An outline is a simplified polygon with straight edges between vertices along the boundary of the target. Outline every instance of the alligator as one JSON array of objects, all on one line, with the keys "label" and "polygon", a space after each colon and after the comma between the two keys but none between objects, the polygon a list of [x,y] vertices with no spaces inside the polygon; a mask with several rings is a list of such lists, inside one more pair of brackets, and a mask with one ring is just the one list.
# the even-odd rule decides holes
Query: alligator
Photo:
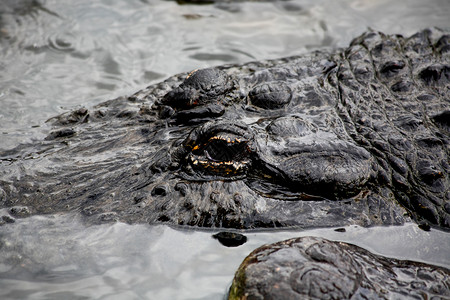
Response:
[{"label": "alligator", "polygon": [[[249,229],[294,227],[301,228],[346,226],[398,225],[414,220],[425,230],[432,226],[446,230],[450,227],[449,155],[450,127],[450,34],[434,27],[408,37],[369,31],[354,39],[346,49],[317,51],[301,56],[203,69],[173,76],[163,82],[149,86],[129,97],[119,97],[88,109],[83,107],[48,120],[48,137],[0,153],[0,225],[31,215],[75,212],[82,216],[87,224],[117,221],[132,223],[166,224],[189,227]],[[313,238],[303,238],[267,246],[250,255],[237,272],[230,294],[231,299],[298,297],[326,296],[332,298],[385,296],[389,298],[414,293],[446,295],[449,285],[449,271],[443,268],[379,257],[355,246]],[[214,235],[222,244],[234,247],[246,242],[246,236],[227,232]],[[278,263],[267,269],[262,261]],[[267,272],[260,278],[252,275]]]},{"label": "alligator", "polygon": [[0,208],[4,208],[3,223],[22,216],[73,211],[80,212],[88,223],[115,221],[245,229],[291,227],[304,228],[342,226],[354,224],[363,226],[403,224],[411,219],[423,225],[450,228],[449,156],[450,84],[449,35],[440,29],[427,29],[407,38],[370,31],[353,40],[348,48],[331,51],[317,51],[301,56],[196,70],[188,74],[180,74],[146,88],[129,97],[120,97],[88,109],[83,107],[50,119],[47,123],[50,128],[46,139],[0,153]]},{"label": "alligator", "polygon": [[229,299],[331,299],[442,299],[450,297],[450,270],[420,263],[383,257],[372,253],[357,246],[341,242],[333,242],[322,238],[312,237],[302,237],[279,242],[274,244],[262,246],[251,253],[240,266],[230,289]]}]

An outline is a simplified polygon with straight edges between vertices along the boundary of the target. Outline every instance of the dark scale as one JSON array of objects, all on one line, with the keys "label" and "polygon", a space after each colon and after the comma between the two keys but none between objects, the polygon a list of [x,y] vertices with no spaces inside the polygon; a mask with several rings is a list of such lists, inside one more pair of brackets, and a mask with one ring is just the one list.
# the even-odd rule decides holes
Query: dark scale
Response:
[{"label": "dark scale", "polygon": [[[429,29],[407,38],[370,31],[355,39],[347,49],[317,51],[296,57],[198,70],[187,76],[177,75],[145,89],[130,97],[120,97],[92,107],[61,115],[48,121],[51,131],[47,138],[0,153],[0,226],[12,226],[9,222],[32,215],[76,213],[88,224],[115,221],[152,224],[163,223],[188,227],[231,228],[239,230],[277,228],[348,228],[352,226],[400,225],[415,221],[423,230],[450,229],[449,100],[449,34],[438,29]],[[259,262],[275,263],[274,269],[263,269],[252,278],[238,270],[235,288],[250,283],[267,290],[259,294],[258,298],[291,299],[302,297],[297,291],[305,291],[314,298],[357,299],[420,297],[431,299],[435,296],[449,299],[449,271],[412,262],[380,258],[349,245],[310,238],[266,246]],[[234,234],[216,236],[230,244],[245,242],[245,238]],[[237,290],[239,296],[253,297],[248,290]],[[300,251],[304,259],[296,259],[295,251]],[[245,263],[252,264],[259,261],[247,259]],[[268,295],[277,291],[285,294]],[[272,259],[264,259],[273,252]],[[405,269],[395,276],[400,267]]]},{"label": "dark scale", "polygon": [[[324,227],[398,225],[412,220],[431,227],[450,228],[450,169],[448,151],[449,131],[449,91],[448,33],[437,29],[428,29],[408,38],[371,31],[357,38],[345,49],[319,51],[295,57],[195,70],[188,75],[177,75],[128,97],[117,98],[88,109],[83,108],[48,120],[50,132],[47,138],[0,153],[0,206],[9,217],[20,218],[9,209],[25,206],[29,215],[71,211],[84,213],[87,222],[95,224],[110,217],[128,223],[166,223],[208,227],[263,228],[299,226],[303,228]],[[217,195],[213,203],[209,197],[212,191]]]}]

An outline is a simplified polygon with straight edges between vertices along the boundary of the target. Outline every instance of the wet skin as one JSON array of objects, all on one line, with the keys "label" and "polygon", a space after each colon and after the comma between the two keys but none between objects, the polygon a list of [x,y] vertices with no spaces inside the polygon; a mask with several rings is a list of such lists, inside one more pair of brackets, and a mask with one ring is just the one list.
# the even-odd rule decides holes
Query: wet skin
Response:
[{"label": "wet skin", "polygon": [[403,223],[411,217],[418,222],[448,229],[450,222],[448,145],[449,69],[449,37],[437,29],[423,31],[409,38],[369,32],[354,40],[348,48],[331,52],[315,52],[305,56],[199,70],[175,76],[130,96],[111,100],[90,109],[83,108],[51,119],[52,130],[45,141],[38,141],[1,154],[0,177],[0,206],[9,209],[8,216],[14,219],[16,211],[21,211],[20,216],[32,214],[78,211],[91,223],[120,220],[131,223],[162,223],[206,227],[249,228],[290,227],[326,227],[356,224],[364,226]]},{"label": "wet skin", "polygon": [[388,258],[373,254],[359,247],[346,243],[329,241],[325,239],[313,237],[302,237],[262,246],[251,253],[243,262],[237,272],[230,290],[229,299],[403,299],[430,299],[435,297],[440,299],[450,296],[450,271],[444,268],[421,263]]}]

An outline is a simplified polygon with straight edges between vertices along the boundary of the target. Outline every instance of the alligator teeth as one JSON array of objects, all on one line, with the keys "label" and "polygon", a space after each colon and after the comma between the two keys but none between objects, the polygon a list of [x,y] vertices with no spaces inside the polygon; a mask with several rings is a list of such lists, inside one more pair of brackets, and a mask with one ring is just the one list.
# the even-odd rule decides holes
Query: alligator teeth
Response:
[{"label": "alligator teeth", "polygon": [[219,134],[210,138],[209,141],[214,140],[221,140],[232,144],[244,142],[239,138],[234,136],[231,139],[229,135],[225,135]]},{"label": "alligator teeth", "polygon": [[247,169],[249,161],[248,160],[240,161],[220,161],[220,162],[208,159],[201,159],[197,156],[191,153],[189,157],[192,166],[199,170],[202,170],[208,173],[213,173],[219,175],[229,176],[231,175],[242,174]]}]

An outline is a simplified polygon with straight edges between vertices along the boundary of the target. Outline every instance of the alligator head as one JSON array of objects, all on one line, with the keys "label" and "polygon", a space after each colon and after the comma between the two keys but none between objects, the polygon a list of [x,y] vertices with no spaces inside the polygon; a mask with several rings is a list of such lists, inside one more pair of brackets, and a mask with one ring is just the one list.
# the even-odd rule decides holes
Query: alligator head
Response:
[{"label": "alligator head", "polygon": [[349,48],[334,53],[318,52],[299,57],[197,70],[187,75],[179,75],[145,89],[128,98],[115,99],[88,110],[83,109],[54,118],[55,129],[44,142],[20,147],[10,153],[4,153],[1,168],[3,174],[1,204],[5,207],[25,207],[32,213],[79,210],[90,219],[106,221],[118,219],[128,222],[164,223],[208,227],[252,228],[297,226],[302,227],[390,224],[400,224],[411,217],[447,228],[450,223],[448,160],[448,103],[449,95],[448,36],[437,30],[427,30],[409,38],[369,32],[354,40]]}]

